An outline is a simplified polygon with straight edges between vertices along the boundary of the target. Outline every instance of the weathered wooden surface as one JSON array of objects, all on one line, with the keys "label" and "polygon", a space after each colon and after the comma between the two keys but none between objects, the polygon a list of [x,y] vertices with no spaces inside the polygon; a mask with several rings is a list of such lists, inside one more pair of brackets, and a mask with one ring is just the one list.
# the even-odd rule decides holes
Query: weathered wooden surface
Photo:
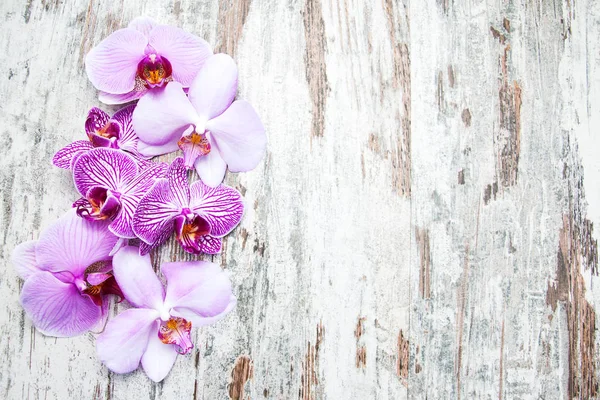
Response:
[{"label": "weathered wooden surface", "polygon": [[[600,70],[600,3],[590,0],[535,1],[433,0],[178,1],[4,0],[0,5],[1,30],[0,87],[0,266],[0,399],[228,399],[312,399],[591,398],[600,396],[595,308],[600,304],[595,226],[600,226]],[[71,339],[46,338],[34,330],[17,302],[21,283],[8,263],[10,253],[19,242],[32,238],[67,209],[76,196],[68,172],[50,167],[51,155],[69,141],[82,138],[85,113],[99,102],[83,71],[83,55],[101,39],[139,15],[148,15],[198,34],[237,59],[240,72],[240,96],[255,105],[268,129],[268,155],[256,171],[227,177],[227,183],[241,190],[248,206],[243,222],[226,241],[224,253],[213,259],[231,272],[239,306],[225,320],[195,333],[196,350],[188,357],[179,357],[171,374],[161,384],[152,384],[141,371],[124,376],[112,374],[96,360],[93,333]],[[155,262],[188,258],[172,243],[154,257]]]}]

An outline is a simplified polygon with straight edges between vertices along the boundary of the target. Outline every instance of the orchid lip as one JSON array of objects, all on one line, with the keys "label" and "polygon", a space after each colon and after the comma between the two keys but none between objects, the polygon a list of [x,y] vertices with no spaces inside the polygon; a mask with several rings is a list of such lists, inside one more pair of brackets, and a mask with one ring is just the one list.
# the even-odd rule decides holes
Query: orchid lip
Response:
[{"label": "orchid lip", "polygon": [[178,143],[179,148],[184,152],[184,163],[186,168],[191,169],[199,157],[205,156],[211,152],[212,147],[205,131],[201,131],[205,133],[198,133],[202,130],[194,130],[188,135],[182,136]]},{"label": "orchid lip", "polygon": [[[115,120],[111,119],[107,121],[105,125],[98,129],[89,129],[87,133],[90,141],[94,147],[100,147],[119,148],[118,141],[121,136],[122,130],[121,124]],[[88,117],[88,121],[86,121],[90,128],[94,128],[94,116]]]},{"label": "orchid lip", "polygon": [[[139,62],[137,69],[137,78],[139,78],[145,86],[150,88],[161,87],[166,83],[172,80],[172,66],[168,59],[159,55],[154,52],[151,52]],[[152,48],[147,50],[153,50]]]},{"label": "orchid lip", "polygon": [[171,344],[176,346],[176,351],[180,354],[187,354],[192,350],[193,346],[190,335],[192,325],[191,321],[188,321],[183,318],[175,317],[171,317],[168,319],[163,321],[159,327],[158,336],[161,341],[166,344]]},{"label": "orchid lip", "polygon": [[120,192],[98,186],[95,186],[89,189],[86,197],[79,200],[72,205],[77,208],[77,214],[81,217],[92,220],[103,220],[113,218],[119,211],[121,209]]},{"label": "orchid lip", "polygon": [[176,238],[185,251],[194,254],[200,254],[202,250],[201,242],[202,244],[203,237],[210,234],[210,225],[204,218],[196,214],[192,214],[192,218],[185,218],[179,217],[175,219],[175,224]]},{"label": "orchid lip", "polygon": [[79,290],[82,295],[88,295],[97,306],[102,306],[104,296],[112,294],[118,296],[121,302],[124,298],[124,296],[112,273],[109,273],[104,276],[102,281],[95,284],[89,283],[89,276],[84,280],[80,278],[76,284]]}]

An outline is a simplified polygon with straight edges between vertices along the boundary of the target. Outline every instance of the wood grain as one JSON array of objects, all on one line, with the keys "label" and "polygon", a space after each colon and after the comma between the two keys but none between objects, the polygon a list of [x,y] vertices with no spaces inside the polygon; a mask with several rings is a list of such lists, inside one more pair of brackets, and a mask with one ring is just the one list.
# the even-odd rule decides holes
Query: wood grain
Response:
[{"label": "wood grain", "polygon": [[[598,227],[600,223],[600,135],[600,3],[591,0],[519,1],[378,0],[194,1],[7,0],[0,3],[2,25],[0,71],[0,249],[0,391],[1,399],[315,399],[567,398],[599,398],[598,337]],[[179,357],[170,375],[160,384],[151,383],[141,370],[125,375],[112,374],[95,358],[95,332],[71,339],[46,338],[34,329],[17,301],[22,284],[10,265],[10,255],[17,243],[34,238],[67,209],[76,196],[69,173],[49,166],[53,153],[71,141],[83,138],[83,122],[88,109],[100,103],[82,68],[85,55],[100,40],[141,14],[203,36],[217,50],[233,55],[239,67],[239,96],[255,106],[267,128],[268,150],[264,160],[252,173],[228,174],[225,181],[243,194],[247,210],[242,222],[225,241],[222,255],[202,258],[217,262],[230,273],[238,301],[237,310],[215,325],[195,330],[193,354]],[[161,261],[193,260],[172,240],[151,255],[157,271]],[[112,315],[126,307],[114,304]]]}]

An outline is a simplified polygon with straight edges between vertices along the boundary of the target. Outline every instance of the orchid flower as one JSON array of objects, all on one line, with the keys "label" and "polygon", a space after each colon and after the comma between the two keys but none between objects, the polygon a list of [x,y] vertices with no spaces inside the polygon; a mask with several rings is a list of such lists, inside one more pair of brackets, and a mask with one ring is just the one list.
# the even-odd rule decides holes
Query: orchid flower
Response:
[{"label": "orchid flower", "polygon": [[234,189],[223,185],[211,189],[199,180],[189,185],[183,159],[179,157],[171,163],[167,173],[167,178],[158,179],[154,185],[139,203],[133,218],[133,231],[146,245],[140,247],[141,254],[145,254],[168,239],[175,230],[177,239],[185,251],[195,254],[203,253],[216,254],[221,250],[221,238],[233,230],[241,220],[244,208],[240,193]]},{"label": "orchid flower", "polygon": [[140,256],[136,248],[129,246],[123,248],[116,253],[113,261],[115,277],[121,288],[125,297],[135,308],[128,309],[109,321],[104,331],[96,340],[99,359],[111,370],[117,373],[127,373],[137,369],[140,363],[148,377],[156,382],[163,380],[170,371],[178,354],[188,354],[193,347],[190,335],[192,326],[202,326],[210,324],[222,318],[234,308],[236,300],[232,293],[231,283],[227,275],[218,265],[204,261],[163,263],[161,270],[167,281],[166,291],[154,272],[149,256]]},{"label": "orchid flower", "polygon": [[164,176],[166,165],[161,163],[155,163],[150,167],[140,172],[134,158],[118,150],[106,148],[96,148],[78,157],[73,167],[73,175],[76,188],[83,197],[73,204],[79,216],[92,220],[112,220],[108,228],[112,233],[121,238],[136,238],[132,228],[132,222],[135,209],[141,199],[152,186],[158,178]]},{"label": "orchid flower", "polygon": [[92,222],[79,218],[72,209],[40,234],[39,240],[25,242],[17,246],[12,254],[12,262],[19,276],[25,280],[21,294],[21,303],[26,313],[39,331],[48,336],[69,337],[81,334],[91,329],[99,323],[105,313],[106,306],[104,296],[112,294],[123,296],[111,272],[111,258],[109,254],[117,242],[117,238],[109,231],[106,222]]},{"label": "orchid flower", "polygon": [[134,156],[138,162],[145,166],[151,163],[143,160],[150,158],[140,154],[137,149],[138,142],[138,138],[132,126],[131,119],[135,105],[130,105],[118,111],[111,117],[105,112],[95,107],[89,110],[87,118],[85,122],[85,130],[89,140],[78,140],[64,147],[55,154],[52,161],[55,166],[65,169],[70,169],[78,156],[95,148],[111,148],[120,149],[128,152]]},{"label": "orchid flower", "polygon": [[140,99],[132,117],[134,127],[140,140],[138,150],[147,157],[176,151],[179,147],[183,150],[186,167],[191,169],[194,165],[202,181],[211,188],[217,186],[222,182],[227,166],[231,172],[249,171],[256,167],[265,153],[266,143],[265,131],[259,117],[250,104],[242,100],[233,101],[237,90],[237,68],[232,58],[224,54],[217,54],[207,60],[189,89],[189,99],[180,83],[170,82],[163,90],[158,90]]},{"label": "orchid flower", "polygon": [[175,27],[157,24],[153,19],[146,17],[139,17],[130,22],[127,28],[115,31],[89,52],[85,60],[87,74],[91,82],[100,91],[99,100],[107,104],[120,104],[136,100],[148,92],[161,87],[171,81],[178,82],[185,87],[189,86],[207,58],[213,54],[210,45],[202,39]]}]

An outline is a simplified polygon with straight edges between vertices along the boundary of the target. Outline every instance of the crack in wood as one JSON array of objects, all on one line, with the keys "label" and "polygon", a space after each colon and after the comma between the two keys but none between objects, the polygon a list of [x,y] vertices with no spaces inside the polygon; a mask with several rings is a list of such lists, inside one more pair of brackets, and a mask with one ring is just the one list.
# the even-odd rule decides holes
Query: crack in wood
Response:
[{"label": "crack in wood", "polygon": [[392,58],[394,67],[393,78],[393,88],[400,88],[402,95],[402,110],[397,111],[396,120],[400,122],[401,129],[397,138],[395,147],[392,151],[392,177],[393,187],[401,196],[410,198],[411,192],[411,171],[412,167],[411,144],[411,84],[410,61],[410,53],[408,45],[398,40],[396,32],[399,18],[396,17],[396,10],[393,0],[384,0],[384,9],[388,24],[388,30],[390,41],[392,48]]},{"label": "crack in wood", "polygon": [[504,374],[504,355],[505,333],[505,321],[503,316],[501,331],[501,338],[500,353],[499,384],[499,397],[498,395],[499,400],[502,400],[503,396]]},{"label": "crack in wood", "polygon": [[500,43],[504,47],[503,52],[499,59],[500,69],[499,107],[499,130],[494,137],[494,144],[496,148],[497,156],[497,170],[498,180],[502,187],[507,187],[516,185],[518,176],[518,166],[520,154],[521,140],[521,118],[522,90],[520,84],[515,80],[511,82],[509,78],[509,59],[511,47],[508,41],[508,35],[510,31],[510,21],[504,17],[503,24],[504,34],[492,26],[490,28],[491,33]]},{"label": "crack in wood", "polygon": [[228,391],[229,397],[233,400],[245,400],[245,386],[248,381],[253,378],[254,370],[252,359],[246,355],[241,355],[236,360],[231,373],[230,382],[228,385]]},{"label": "crack in wood", "polygon": [[306,0],[302,13],[304,23],[306,47],[304,60],[305,64],[306,74],[312,106],[312,120],[311,137],[321,137],[324,135],[326,102],[329,91],[325,60],[326,48],[325,28],[322,13],[321,0]]},{"label": "crack in wood", "polygon": [[301,383],[299,391],[299,399],[304,400],[316,400],[315,388],[319,385],[318,374],[319,354],[319,350],[323,340],[325,330],[321,321],[317,326],[316,331],[316,337],[314,346],[309,340],[307,346],[307,350],[304,361],[302,363],[302,368]]},{"label": "crack in wood", "polygon": [[94,4],[94,0],[89,0],[85,18],[85,21],[80,43],[79,56],[79,64],[83,65],[85,57],[90,49],[92,48],[92,42],[95,31],[96,25],[96,14],[93,8]]},{"label": "crack in wood", "polygon": [[408,387],[409,367],[410,359],[409,342],[408,338],[405,338],[404,335],[403,330],[400,330],[398,335],[397,342],[397,350],[396,373],[399,378],[402,384],[406,387]]},{"label": "crack in wood", "polygon": [[463,122],[466,127],[470,127],[471,125],[472,116],[470,111],[469,108],[464,108],[466,109],[463,109],[461,116]]},{"label": "crack in wood", "polygon": [[470,266],[469,255],[470,247],[468,243],[465,249],[463,269],[461,280],[461,284],[457,291],[457,307],[458,311],[457,320],[457,347],[455,363],[455,371],[457,398],[460,400],[461,396],[461,379],[462,375],[463,347],[464,321],[465,317],[468,289]]},{"label": "crack in wood", "polygon": [[[596,253],[596,243],[592,244],[580,234],[584,229],[576,220],[574,214],[563,216],[563,226],[560,231],[557,259],[556,282],[547,284],[546,303],[551,306],[552,310],[556,311],[558,301],[565,303],[569,338],[568,361],[569,359],[568,388],[569,398],[592,398],[599,394],[596,372],[595,349],[595,311],[585,297],[585,283],[581,274],[581,265],[582,255],[587,252]],[[585,249],[586,245],[594,246],[595,250]]]},{"label": "crack in wood", "polygon": [[217,47],[217,52],[222,52],[234,57],[243,33],[243,29],[250,9],[251,0],[219,0],[219,9],[218,20],[219,18],[220,43]]},{"label": "crack in wood", "polygon": [[583,172],[578,159],[577,145],[572,143],[568,133],[565,138],[565,153],[567,158],[564,162],[563,177],[566,181],[567,195],[569,206],[568,212],[563,215],[562,224],[559,233],[559,240],[555,281],[547,284],[546,304],[551,306],[553,313],[557,310],[558,301],[563,303],[566,310],[566,317],[568,332],[568,398],[594,398],[600,394],[598,384],[595,335],[596,327],[596,317],[594,308],[585,297],[586,287],[582,272],[589,270],[594,277],[598,272],[598,253],[597,242],[593,237],[593,225],[586,217],[585,208],[585,196],[583,190]]},{"label": "crack in wood", "polygon": [[458,178],[457,178],[459,186],[460,185],[464,185],[465,183],[465,173],[464,169],[462,169],[458,171]]},{"label": "crack in wood", "polygon": [[485,187],[483,196],[484,204],[485,205],[489,204],[489,203],[492,198],[492,196],[495,201],[497,196],[498,190],[498,184],[499,183],[495,182],[493,184],[489,184]]},{"label": "crack in wood", "polygon": [[447,70],[448,68],[448,80],[450,88],[454,88],[455,86],[455,74],[454,69],[452,65],[448,65]]},{"label": "crack in wood", "polygon": [[354,335],[356,339],[356,368],[365,369],[367,361],[367,354],[366,345],[363,344],[362,336],[365,331],[364,325],[365,317],[358,317],[357,321],[357,325],[354,332]]},{"label": "crack in wood", "polygon": [[[415,237],[418,246],[420,259],[419,280],[419,294],[422,299],[429,299],[431,296],[431,263],[430,240],[428,229],[416,227],[415,230]],[[464,177],[463,182],[464,184]]]}]

